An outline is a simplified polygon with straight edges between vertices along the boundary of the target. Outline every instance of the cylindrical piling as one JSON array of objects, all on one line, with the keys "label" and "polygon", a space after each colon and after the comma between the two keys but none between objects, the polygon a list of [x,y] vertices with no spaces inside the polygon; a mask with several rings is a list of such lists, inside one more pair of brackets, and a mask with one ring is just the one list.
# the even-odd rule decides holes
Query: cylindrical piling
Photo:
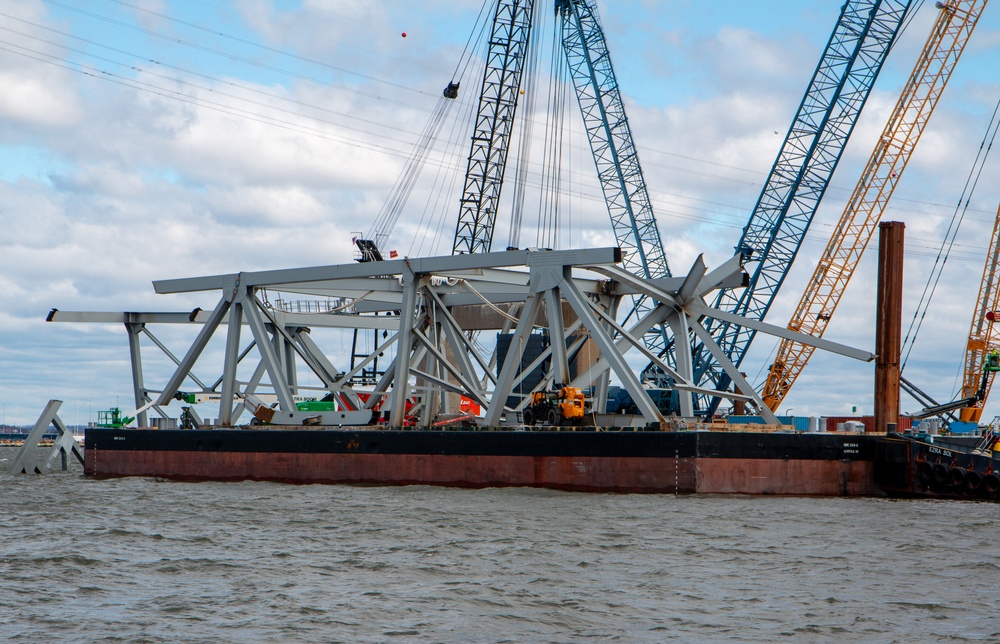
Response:
[{"label": "cylindrical piling", "polygon": [[884,222],[880,224],[876,321],[876,363],[874,409],[874,431],[880,433],[889,432],[890,423],[893,427],[898,426],[900,407],[900,355],[903,283],[904,239],[905,225],[901,222]]}]

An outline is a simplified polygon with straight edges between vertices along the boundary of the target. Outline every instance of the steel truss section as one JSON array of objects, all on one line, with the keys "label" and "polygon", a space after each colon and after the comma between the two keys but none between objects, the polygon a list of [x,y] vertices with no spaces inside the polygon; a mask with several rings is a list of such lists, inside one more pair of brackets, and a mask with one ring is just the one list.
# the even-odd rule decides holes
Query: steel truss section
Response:
[{"label": "steel truss section", "polygon": [[[675,379],[683,415],[692,413],[691,393],[708,394],[694,382],[690,355],[671,368],[641,342],[645,332],[667,322],[679,335],[693,333],[706,340],[727,372],[743,387],[746,383],[698,321],[710,313],[737,322],[735,314],[711,312],[704,299],[719,288],[731,288],[744,280],[741,255],[708,272],[700,257],[687,276],[647,280],[621,269],[619,248],[567,251],[514,251],[210,276],[154,282],[157,293],[222,292],[214,310],[180,314],[148,313],[101,314],[52,311],[50,321],[124,322],[129,329],[137,411],[165,407],[177,398],[219,402],[220,425],[233,425],[242,406],[267,423],[289,425],[371,425],[381,416],[389,425],[433,427],[449,421],[448,396],[464,395],[486,410],[482,418],[463,418],[465,422],[492,427],[517,424],[520,405],[508,406],[508,400],[529,397],[532,391],[522,391],[524,341],[535,328],[547,328],[551,347],[527,371],[548,357],[550,365],[536,391],[557,383],[595,389],[597,407],[605,405],[608,378],[613,377],[629,391],[642,416],[626,422],[646,425],[666,422],[645,391],[626,354],[634,349]],[[309,327],[345,327],[345,317],[356,327],[386,328],[386,315],[291,315],[264,306],[260,291],[309,293],[330,297],[364,297],[369,304],[380,302],[397,328],[375,351],[395,346],[397,356],[373,390],[361,392],[351,387],[351,374],[338,371],[310,335]],[[197,324],[200,331],[182,358],[168,354],[177,366],[162,389],[147,389],[133,326],[155,322]],[[513,341],[503,363],[494,365],[479,350],[463,320],[478,319],[484,306],[499,317],[493,328],[513,329]],[[335,395],[342,412],[299,411],[295,404],[304,392],[295,376],[300,362],[323,382],[322,391]],[[222,329],[227,333],[221,377],[207,385],[192,372],[212,336]],[[860,359],[872,359],[870,354],[749,319],[744,321],[753,328]],[[628,328],[615,320],[620,299],[642,295],[659,304]],[[249,381],[237,381],[237,365],[252,355],[258,360]],[[580,347],[591,340],[597,348],[596,355],[584,356]],[[242,351],[240,337],[245,326],[251,339]],[[575,273],[585,270],[607,279],[582,278]],[[765,408],[764,417],[774,424],[777,420]],[[196,384],[193,392],[182,389],[187,382]],[[752,394],[735,398],[761,401]]]},{"label": "steel truss section", "polygon": [[[68,459],[71,454],[83,465],[84,457],[80,446],[66,425],[58,415],[58,411],[63,401],[53,399],[49,401],[8,467],[7,472],[11,474],[40,474],[52,470],[56,457],[61,458],[61,470],[68,470]],[[50,427],[55,427],[57,436],[52,447],[47,456],[40,460],[39,443],[43,436]]]}]

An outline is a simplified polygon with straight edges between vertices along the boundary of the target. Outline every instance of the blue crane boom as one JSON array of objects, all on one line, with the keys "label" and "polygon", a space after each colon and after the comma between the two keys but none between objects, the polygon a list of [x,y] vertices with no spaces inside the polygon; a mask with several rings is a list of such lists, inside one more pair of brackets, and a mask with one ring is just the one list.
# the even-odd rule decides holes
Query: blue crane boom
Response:
[{"label": "blue crane boom", "polygon": [[[623,268],[645,278],[670,277],[670,271],[634,143],[604,34],[594,2],[590,0],[556,0],[556,10],[562,21],[562,44],[575,90],[617,244],[623,250]],[[665,325],[657,325],[643,336],[645,346],[657,353],[664,353],[669,337]],[[637,319],[651,309],[652,303],[644,296],[632,297],[631,309],[625,317]]]},{"label": "blue crane boom", "polygon": [[[562,41],[618,245],[623,249],[625,269],[647,277],[664,277],[670,274],[605,40],[594,2],[586,0],[555,0],[555,10],[562,18]],[[475,253],[490,251],[509,143],[530,36],[533,5],[532,0],[499,0],[495,11],[477,117],[467,169],[453,252]]]},{"label": "blue crane boom", "polygon": [[617,243],[623,250],[623,266],[632,273],[651,278],[668,277],[670,273],[616,78],[607,45],[594,2],[589,0],[556,0],[556,10],[562,18],[562,44],[573,82]]},{"label": "blue crane boom", "polygon": [[[718,307],[758,319],[764,317],[788,271],[889,50],[902,24],[912,0],[847,0],[758,201],[737,246],[755,262],[748,287],[739,292],[723,291],[715,303]],[[556,0],[555,8],[562,21],[562,42],[618,246],[623,247],[625,269],[645,277],[665,277],[670,273],[594,0]],[[511,129],[530,32],[532,4],[530,0],[498,0],[487,65],[454,246],[454,252],[483,252],[490,248]],[[737,366],[755,334],[742,326],[711,320],[709,330]],[[699,381],[723,389],[730,383],[708,353],[698,346],[694,372]],[[663,327],[643,338],[649,347],[671,357],[671,343]],[[642,301],[634,301],[632,315],[649,307]]]},{"label": "blue crane boom", "polygon": [[[912,0],[849,0],[842,8],[840,16],[779,152],[753,212],[735,249],[746,253],[757,266],[749,267],[749,285],[740,292],[721,290],[713,304],[717,308],[761,321],[773,302],[797,253],[863,107],[908,11]],[[736,366],[740,365],[756,331],[738,325],[713,319],[706,325],[715,340]],[[695,376],[703,386],[724,390],[731,382],[700,343],[695,352]],[[720,399],[716,398],[703,404],[712,412]]]}]

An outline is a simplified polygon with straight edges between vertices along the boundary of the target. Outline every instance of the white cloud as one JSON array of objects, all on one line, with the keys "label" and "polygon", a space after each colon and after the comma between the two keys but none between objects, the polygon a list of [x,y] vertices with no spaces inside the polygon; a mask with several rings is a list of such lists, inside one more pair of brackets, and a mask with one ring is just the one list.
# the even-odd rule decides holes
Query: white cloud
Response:
[{"label": "white cloud", "polygon": [[[221,31],[310,59],[282,56],[202,33],[197,41],[272,65],[267,69],[157,42],[155,58],[203,76],[141,61],[144,74],[88,58],[87,63],[120,76],[84,75],[9,51],[0,51],[0,132],[5,143],[38,150],[36,167],[0,174],[0,215],[4,224],[0,285],[8,296],[0,318],[3,397],[39,411],[47,398],[129,397],[130,387],[122,329],[44,324],[47,310],[178,310],[214,306],[214,296],[155,296],[149,283],[154,279],[351,261],[350,233],[368,231],[451,72],[475,18],[474,10],[449,4],[308,2],[291,9],[265,0],[248,0],[216,7]],[[668,257],[674,272],[684,272],[701,252],[713,266],[729,257],[757,197],[823,44],[799,35],[796,15],[768,30],[727,22],[720,12],[670,28],[659,4],[646,3],[641,22],[611,13],[613,55]],[[907,259],[907,307],[918,298],[953,206],[975,154],[999,83],[982,75],[957,76],[964,65],[979,69],[992,52],[980,44],[967,51],[886,216],[907,221],[908,247],[920,253]],[[951,395],[954,366],[959,364],[985,248],[997,202],[998,165],[988,167],[909,368],[934,380],[927,387],[943,399]],[[930,24],[921,16],[898,49],[862,117],[801,254],[767,320],[784,325],[882,128]],[[404,252],[449,252],[468,144],[464,123],[478,92],[478,79],[469,77],[395,232],[392,245]],[[587,247],[611,244],[613,238],[572,95],[565,133],[573,147],[564,160],[572,187],[563,200],[562,244]],[[872,366],[818,354],[787,401],[800,413],[840,413],[853,403],[870,412]],[[829,329],[830,338],[864,347],[873,343],[874,242]],[[43,2],[23,2],[6,12],[68,33],[84,27],[73,11],[52,15]],[[535,143],[521,245],[534,245],[540,193],[542,145]],[[59,40],[59,35],[9,20],[1,24],[30,34],[12,40],[21,53],[29,46],[62,59],[78,57],[30,36]],[[770,341],[761,337],[743,364],[751,378],[767,365]],[[180,25],[142,11],[133,15],[146,29],[180,33]],[[495,247],[506,244],[506,212],[498,220]],[[150,0],[140,6],[170,16],[170,4]],[[974,36],[996,37],[995,17]],[[536,138],[545,131],[542,108],[534,116]],[[698,12],[694,3],[679,3],[672,12]],[[114,29],[104,24],[95,30],[113,37]],[[605,13],[631,9],[600,6]]]}]

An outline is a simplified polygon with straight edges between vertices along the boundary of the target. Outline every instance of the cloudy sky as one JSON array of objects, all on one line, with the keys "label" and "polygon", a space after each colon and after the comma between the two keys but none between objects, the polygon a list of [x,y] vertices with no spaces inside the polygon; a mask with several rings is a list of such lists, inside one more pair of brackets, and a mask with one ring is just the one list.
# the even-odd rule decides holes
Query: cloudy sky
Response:
[{"label": "cloudy sky", "polygon": [[[475,47],[479,2],[366,2],[347,0],[0,0],[0,281],[7,295],[0,313],[0,401],[6,423],[31,423],[50,397],[65,401],[62,416],[70,424],[95,419],[97,409],[131,405],[127,350],[123,328],[45,323],[49,309],[100,311],[182,311],[215,306],[215,295],[155,296],[150,283],[157,279],[353,261],[352,233],[370,231],[449,80],[462,80],[460,95],[385,246],[410,255],[450,253],[478,77]],[[598,3],[670,266],[682,274],[700,252],[712,267],[732,253],[843,2],[656,1]],[[884,218],[907,223],[904,329],[920,298],[1000,95],[1000,12],[988,6]],[[1000,195],[1000,160],[987,160],[904,374],[940,401],[953,399],[960,383],[964,346]],[[568,107],[559,119],[549,113],[549,54],[541,53],[532,114],[533,154],[527,168],[528,197],[519,240],[522,246],[537,243],[542,185],[549,181],[543,151],[545,132],[557,125],[563,136],[558,244],[561,248],[614,244],[578,113]],[[925,40],[936,10],[925,1],[887,63],[768,322],[785,325]],[[781,408],[796,415],[871,413],[873,366],[817,354]],[[826,337],[861,347],[873,347],[875,257],[866,254]],[[760,337],[743,365],[752,381],[762,380],[776,343]],[[161,336],[180,355],[192,337],[190,329],[166,329]],[[544,49],[552,43],[553,19],[545,9],[535,34]],[[509,239],[509,217],[501,215],[494,244],[499,250]],[[1000,414],[998,401],[983,416]],[[920,407],[904,398],[904,411]]]}]

